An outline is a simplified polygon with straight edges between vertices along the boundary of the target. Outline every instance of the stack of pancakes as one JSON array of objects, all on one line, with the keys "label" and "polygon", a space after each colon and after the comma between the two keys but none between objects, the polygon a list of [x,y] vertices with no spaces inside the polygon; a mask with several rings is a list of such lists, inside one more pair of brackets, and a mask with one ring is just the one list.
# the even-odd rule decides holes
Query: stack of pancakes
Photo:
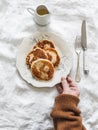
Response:
[{"label": "stack of pancakes", "polygon": [[53,77],[54,73],[55,66],[56,68],[59,65],[60,61],[60,57],[55,47],[53,42],[48,40],[43,40],[38,42],[37,42],[33,48],[32,51],[27,54],[26,59],[26,63],[28,67],[31,71],[32,75],[36,78],[40,80],[49,80]]}]

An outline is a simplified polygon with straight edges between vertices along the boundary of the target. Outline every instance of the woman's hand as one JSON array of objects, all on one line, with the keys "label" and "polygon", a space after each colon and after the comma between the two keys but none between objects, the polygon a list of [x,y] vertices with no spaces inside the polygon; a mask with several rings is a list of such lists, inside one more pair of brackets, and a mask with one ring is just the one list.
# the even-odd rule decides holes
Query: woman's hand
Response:
[{"label": "woman's hand", "polygon": [[74,96],[79,97],[80,93],[78,88],[76,84],[71,78],[71,77],[68,76],[67,78],[63,77],[61,79],[61,83],[57,84],[56,87],[60,95],[61,94],[69,94]]}]

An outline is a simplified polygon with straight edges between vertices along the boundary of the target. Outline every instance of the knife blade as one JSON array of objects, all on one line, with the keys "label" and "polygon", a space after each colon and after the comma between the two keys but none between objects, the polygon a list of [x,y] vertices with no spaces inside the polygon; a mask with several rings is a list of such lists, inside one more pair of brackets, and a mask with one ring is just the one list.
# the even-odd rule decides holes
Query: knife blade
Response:
[{"label": "knife blade", "polygon": [[86,27],[86,21],[84,20],[82,21],[81,34],[81,45],[83,49],[83,70],[84,74],[88,74],[89,72],[86,62],[86,58],[87,44],[87,40]]},{"label": "knife blade", "polygon": [[81,36],[81,42],[83,50],[87,50],[87,41],[86,28],[86,21],[84,19],[82,23]]}]

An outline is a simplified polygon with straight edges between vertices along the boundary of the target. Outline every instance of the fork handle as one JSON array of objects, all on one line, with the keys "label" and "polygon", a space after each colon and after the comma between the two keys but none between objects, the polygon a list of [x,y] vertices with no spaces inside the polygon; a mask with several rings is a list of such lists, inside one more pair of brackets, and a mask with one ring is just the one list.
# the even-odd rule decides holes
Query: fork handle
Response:
[{"label": "fork handle", "polygon": [[80,82],[81,79],[80,74],[80,59],[79,61],[80,57],[80,54],[76,55],[78,56],[77,59],[78,57],[77,62],[77,67],[75,79],[76,82]]}]

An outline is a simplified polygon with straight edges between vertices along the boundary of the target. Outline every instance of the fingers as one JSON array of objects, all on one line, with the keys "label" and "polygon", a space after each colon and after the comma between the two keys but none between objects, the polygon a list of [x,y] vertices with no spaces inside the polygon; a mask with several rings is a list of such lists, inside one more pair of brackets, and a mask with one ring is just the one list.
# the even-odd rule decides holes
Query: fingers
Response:
[{"label": "fingers", "polygon": [[66,78],[69,83],[73,81],[70,76],[66,76],[68,77]]},{"label": "fingers", "polygon": [[71,79],[72,78],[68,76],[67,79],[68,82],[70,87],[76,87],[77,89],[77,86],[75,82]]},{"label": "fingers", "polygon": [[64,91],[65,90],[69,88],[69,87],[68,83],[65,77],[62,77],[61,80],[62,86]]},{"label": "fingers", "polygon": [[55,86],[59,94],[61,94],[63,91],[63,87],[62,89],[61,83],[57,84]]}]

